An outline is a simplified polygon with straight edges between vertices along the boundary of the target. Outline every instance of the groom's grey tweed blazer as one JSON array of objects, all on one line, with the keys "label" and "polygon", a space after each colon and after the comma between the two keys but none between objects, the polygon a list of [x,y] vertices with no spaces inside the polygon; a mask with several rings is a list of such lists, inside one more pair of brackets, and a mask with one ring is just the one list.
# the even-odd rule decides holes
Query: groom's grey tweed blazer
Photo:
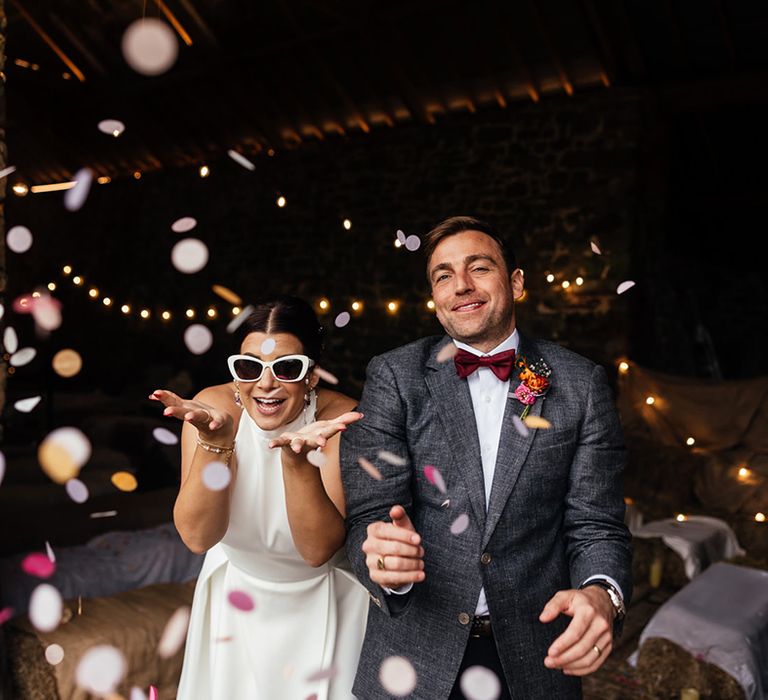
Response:
[{"label": "groom's grey tweed blazer", "polygon": [[[515,429],[512,418],[522,412],[523,406],[514,396],[507,399],[489,505],[486,509],[479,440],[467,381],[458,377],[452,361],[440,363],[435,358],[449,337],[425,338],[370,360],[359,409],[366,415],[342,435],[342,473],[347,505],[347,551],[354,570],[371,595],[366,636],[353,692],[362,700],[391,698],[378,680],[382,660],[395,654],[408,658],[417,672],[417,686],[410,697],[434,700],[447,699],[464,654],[481,586],[485,589],[497,647],[514,700],[563,700],[581,697],[580,680],[543,666],[548,647],[571,620],[563,615],[547,625],[537,619],[546,602],[558,590],[577,587],[593,574],[606,574],[618,582],[628,603],[631,592],[631,541],[624,523],[622,476],[625,454],[619,421],[603,368],[553,343],[521,338],[518,352],[531,363],[543,358],[552,370],[550,391],[532,406],[530,413],[548,419],[552,429],[531,430],[525,438]],[[361,547],[369,523],[386,519],[393,504],[403,504],[423,539],[426,581],[414,585],[407,598],[394,601],[370,580]],[[444,477],[448,494],[443,494],[424,477],[424,465],[435,465]],[[376,462],[385,479],[376,481],[357,463],[360,456]],[[469,527],[460,535],[451,535],[450,524],[463,513],[469,515]],[[395,466],[377,456],[384,449],[407,460],[406,466]],[[513,373],[510,392],[518,385]]]}]

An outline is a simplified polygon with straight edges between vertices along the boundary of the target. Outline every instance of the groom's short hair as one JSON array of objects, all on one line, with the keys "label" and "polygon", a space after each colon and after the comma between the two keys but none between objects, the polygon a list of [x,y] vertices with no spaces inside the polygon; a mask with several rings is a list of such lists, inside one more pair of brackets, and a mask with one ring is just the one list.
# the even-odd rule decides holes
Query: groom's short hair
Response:
[{"label": "groom's short hair", "polygon": [[442,240],[453,235],[467,231],[479,231],[486,234],[496,242],[500,249],[509,275],[517,268],[516,256],[504,239],[493,226],[482,220],[471,216],[454,216],[441,221],[426,234],[424,251],[427,257],[427,278],[431,285],[431,280],[429,276],[429,263],[436,248]]}]

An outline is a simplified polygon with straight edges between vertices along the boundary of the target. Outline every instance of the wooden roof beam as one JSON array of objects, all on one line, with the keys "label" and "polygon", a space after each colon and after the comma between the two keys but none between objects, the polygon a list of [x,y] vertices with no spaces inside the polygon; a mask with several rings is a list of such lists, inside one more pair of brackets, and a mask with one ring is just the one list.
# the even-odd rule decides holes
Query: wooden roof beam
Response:
[{"label": "wooden roof beam", "polygon": [[611,83],[615,81],[617,72],[615,55],[603,23],[595,7],[594,0],[583,0],[579,3],[582,12],[593,35],[597,46],[598,61],[601,68],[601,80],[605,87],[610,87]]},{"label": "wooden roof beam", "polygon": [[549,52],[557,72],[559,80],[563,89],[569,97],[574,94],[574,90],[572,82],[567,72],[563,61],[560,54],[543,22],[542,18],[538,11],[534,2],[528,0],[528,6],[538,30]]}]

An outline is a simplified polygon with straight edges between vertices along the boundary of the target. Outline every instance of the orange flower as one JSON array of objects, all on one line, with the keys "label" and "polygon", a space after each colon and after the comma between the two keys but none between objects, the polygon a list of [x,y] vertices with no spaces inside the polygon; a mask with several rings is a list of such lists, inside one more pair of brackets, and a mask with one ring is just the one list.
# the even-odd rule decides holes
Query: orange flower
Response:
[{"label": "orange flower", "polygon": [[529,389],[535,394],[542,394],[549,386],[549,381],[544,377],[532,373],[531,377],[524,380]]}]

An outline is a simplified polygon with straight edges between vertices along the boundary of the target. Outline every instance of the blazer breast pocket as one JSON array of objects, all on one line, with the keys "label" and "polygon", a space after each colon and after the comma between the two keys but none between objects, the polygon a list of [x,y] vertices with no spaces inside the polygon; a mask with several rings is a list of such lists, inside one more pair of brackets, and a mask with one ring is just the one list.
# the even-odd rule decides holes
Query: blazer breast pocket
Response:
[{"label": "blazer breast pocket", "polygon": [[539,429],[532,447],[534,451],[538,451],[560,449],[570,449],[574,447],[577,434],[576,428],[568,428],[559,430],[546,430]]}]

